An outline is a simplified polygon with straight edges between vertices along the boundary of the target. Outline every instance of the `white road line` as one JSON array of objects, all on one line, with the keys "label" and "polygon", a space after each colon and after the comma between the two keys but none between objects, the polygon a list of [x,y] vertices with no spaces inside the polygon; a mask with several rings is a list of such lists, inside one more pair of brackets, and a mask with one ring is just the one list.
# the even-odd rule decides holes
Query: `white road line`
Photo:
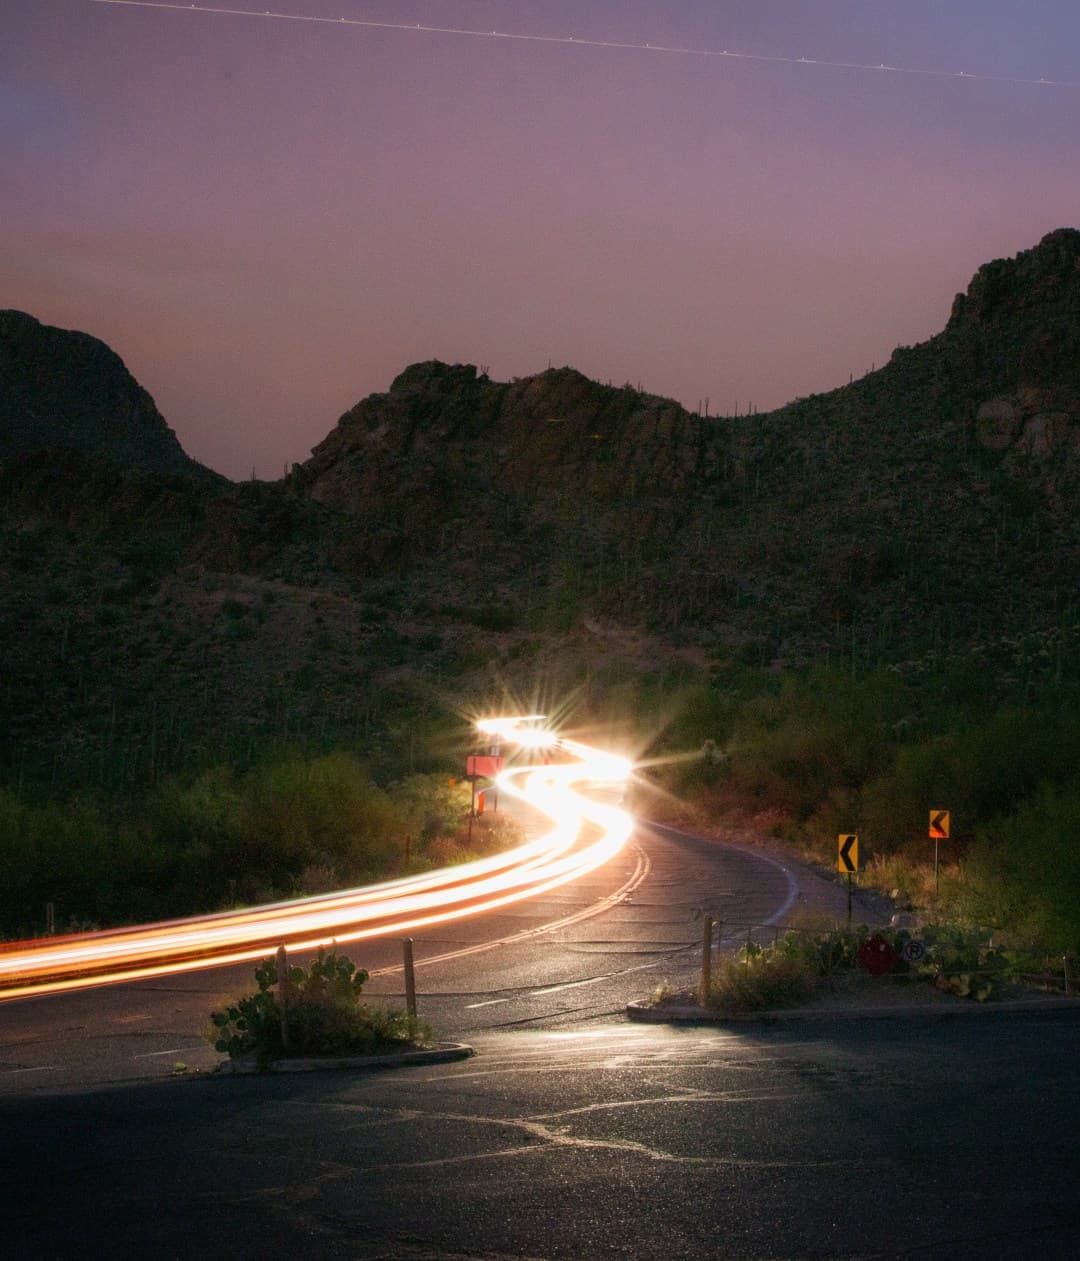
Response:
[{"label": "white road line", "polygon": [[[610,979],[646,970],[658,968],[666,962],[666,960],[658,960],[631,968],[623,969],[591,978],[561,984],[529,992],[530,997],[555,993],[560,991],[594,984]],[[682,949],[689,949],[693,947],[687,946]]]},{"label": "white road line", "polygon": [[[764,921],[762,925],[772,925],[781,920],[797,899],[799,888],[796,878],[783,863],[767,855],[750,851],[742,846],[717,838],[721,844],[752,859],[762,861],[780,870],[784,875],[787,886],[787,895],[779,910]],[[709,838],[664,824],[654,823],[647,820],[639,820],[646,826],[650,826],[661,832],[666,831],[696,841]]]},{"label": "white road line", "polygon": [[[627,895],[640,885],[651,869],[651,863],[646,853],[637,846],[637,861],[634,871],[627,881],[612,894],[567,917],[500,938],[425,958],[417,958],[414,966],[419,967],[449,961],[553,932],[568,927],[606,911],[623,901]],[[369,971],[370,978],[402,972],[402,965],[393,965]]]}]

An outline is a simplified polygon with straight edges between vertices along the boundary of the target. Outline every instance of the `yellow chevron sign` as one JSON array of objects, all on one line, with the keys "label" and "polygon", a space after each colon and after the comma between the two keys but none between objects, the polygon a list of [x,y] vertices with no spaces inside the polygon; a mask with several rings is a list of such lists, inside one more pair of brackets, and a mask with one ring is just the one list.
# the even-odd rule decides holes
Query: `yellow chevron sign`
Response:
[{"label": "yellow chevron sign", "polygon": [[838,834],[838,856],[837,863],[838,871],[842,873],[853,873],[859,871],[859,839],[857,834]]},{"label": "yellow chevron sign", "polygon": [[948,839],[950,832],[950,810],[930,810],[929,815],[929,839]]}]

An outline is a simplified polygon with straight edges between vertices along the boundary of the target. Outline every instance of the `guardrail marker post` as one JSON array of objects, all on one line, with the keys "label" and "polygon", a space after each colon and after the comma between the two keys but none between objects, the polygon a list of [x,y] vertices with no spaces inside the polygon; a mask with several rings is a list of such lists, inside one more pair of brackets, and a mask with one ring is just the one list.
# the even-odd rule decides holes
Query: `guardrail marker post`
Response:
[{"label": "guardrail marker post", "polygon": [[703,918],[702,965],[702,1003],[707,1005],[711,984],[711,969],[712,947],[713,921],[710,915],[706,914]]},{"label": "guardrail marker post", "polygon": [[403,942],[403,955],[407,1013],[411,1018],[415,1018],[417,1014],[413,952],[413,945],[412,938],[406,938]]},{"label": "guardrail marker post", "polygon": [[283,1049],[288,1050],[289,1046],[288,1011],[288,964],[285,944],[280,944],[276,953],[276,969],[278,981],[278,995],[281,1018],[281,1037]]},{"label": "guardrail marker post", "polygon": [[1066,996],[1072,996],[1072,988],[1069,964],[1069,956],[1067,952],[1063,957],[1064,981],[1064,991]]}]

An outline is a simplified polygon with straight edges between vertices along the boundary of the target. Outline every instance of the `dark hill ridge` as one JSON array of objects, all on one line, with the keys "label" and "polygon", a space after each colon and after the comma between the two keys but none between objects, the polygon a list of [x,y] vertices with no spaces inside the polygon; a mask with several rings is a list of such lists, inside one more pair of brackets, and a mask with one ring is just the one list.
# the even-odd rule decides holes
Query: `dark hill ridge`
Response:
[{"label": "dark hill ridge", "polygon": [[346,413],[308,460],[280,482],[227,484],[197,477],[181,452],[180,477],[145,471],[178,455],[174,437],[113,354],[91,337],[50,333],[25,316],[3,316],[3,346],[38,346],[37,356],[4,350],[4,399],[94,397],[86,431],[105,435],[104,417],[121,417],[112,460],[135,448],[134,473],[71,450],[0,455],[0,764],[21,765],[28,748],[103,768],[123,748],[123,775],[142,775],[163,749],[247,748],[261,736],[368,731],[402,687],[468,691],[498,679],[528,695],[530,683],[664,671],[674,663],[721,673],[733,662],[784,666],[840,656],[853,670],[887,663],[915,673],[944,658],[970,664],[1009,691],[1035,670],[1056,669],[1080,647],[1080,231],[1053,232],[1034,249],[980,269],[941,332],[854,384],[753,417],[700,417],[657,395],[600,385],[568,367],[498,383],[468,365],[418,363]]},{"label": "dark hill ridge", "polygon": [[468,561],[484,565],[497,595],[531,622],[539,606],[617,616],[737,644],[749,635],[786,660],[816,653],[843,636],[882,646],[920,638],[932,626],[961,640],[994,633],[996,619],[1010,626],[1031,594],[1024,577],[1037,568],[1057,613],[1070,601],[1080,444],[1080,232],[1063,228],[1017,258],[981,267],[941,334],[916,347],[899,349],[886,367],[847,387],[748,418],[702,418],[656,396],[602,386],[565,367],[509,383],[492,382],[469,365],[416,364],[389,388],[358,403],[288,480],[291,489],[349,518],[340,564],[357,576],[428,563],[428,582]]},{"label": "dark hill ridge", "polygon": [[898,432],[916,444],[957,426],[964,441],[1073,466],[1080,410],[1080,230],[1060,229],[1013,260],[998,260],[979,269],[966,294],[957,295],[946,330],[915,348],[898,348],[887,366],[849,386],[754,417],[702,419],[672,401],[636,391],[601,386],[567,367],[509,383],[494,383],[468,365],[415,364],[400,375],[385,394],[370,395],[348,412],[295,475],[294,484],[316,499],[355,516],[378,515],[382,501],[400,496],[424,513],[416,488],[458,507],[498,488],[534,493],[538,500],[585,494],[620,503],[642,491],[662,499],[752,475],[759,481],[776,445],[803,452],[825,441],[828,449],[873,442],[871,435]]},{"label": "dark hill ridge", "polygon": [[152,397],[138,385],[114,351],[91,335],[51,327],[20,311],[0,310],[0,456],[36,450],[69,450],[108,460],[126,468],[192,477],[204,481],[224,482],[223,478],[188,457],[155,406]]}]

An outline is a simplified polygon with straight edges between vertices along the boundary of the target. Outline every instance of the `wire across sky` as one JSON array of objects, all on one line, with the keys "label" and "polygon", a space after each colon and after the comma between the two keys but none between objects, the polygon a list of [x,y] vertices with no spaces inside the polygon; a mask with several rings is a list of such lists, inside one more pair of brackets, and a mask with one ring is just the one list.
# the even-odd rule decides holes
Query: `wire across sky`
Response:
[{"label": "wire across sky", "polygon": [[397,32],[569,46],[595,49],[618,50],[707,59],[718,59],[790,66],[810,66],[818,68],[934,78],[1061,88],[1080,88],[1080,83],[1049,78],[997,75],[977,71],[940,69],[822,58],[674,45],[655,42],[635,42],[550,34],[479,29],[419,23],[388,22],[379,20],[299,14],[289,12],[166,2],[162,0],[91,0],[92,3],[121,7],[186,11],[201,14],[308,23]]}]

